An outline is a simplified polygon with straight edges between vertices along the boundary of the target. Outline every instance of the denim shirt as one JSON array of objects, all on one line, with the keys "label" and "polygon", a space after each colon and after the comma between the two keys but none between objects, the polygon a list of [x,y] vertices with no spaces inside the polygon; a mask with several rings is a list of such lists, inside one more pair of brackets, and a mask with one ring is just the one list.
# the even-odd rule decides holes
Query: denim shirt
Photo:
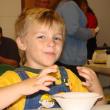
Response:
[{"label": "denim shirt", "polygon": [[60,58],[59,61],[64,64],[71,65],[81,65],[85,64],[85,63],[87,59],[87,44],[86,44],[88,39],[92,37],[93,37],[91,32],[90,30],[86,28],[86,18],[82,11],[75,2],[70,0],[66,1],[64,1],[62,0],[57,7],[56,10],[63,18],[66,26],[67,32],[65,40],[64,49]]}]

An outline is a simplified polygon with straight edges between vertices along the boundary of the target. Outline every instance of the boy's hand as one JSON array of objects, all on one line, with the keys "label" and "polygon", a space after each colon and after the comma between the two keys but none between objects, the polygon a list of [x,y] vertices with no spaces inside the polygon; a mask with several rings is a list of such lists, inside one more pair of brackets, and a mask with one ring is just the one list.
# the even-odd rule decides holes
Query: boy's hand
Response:
[{"label": "boy's hand", "polygon": [[79,73],[79,75],[85,78],[87,80],[84,82],[82,82],[83,85],[87,87],[90,92],[95,92],[100,94],[103,95],[103,91],[97,76],[96,77],[96,73],[91,69],[86,67],[77,67],[77,69]]},{"label": "boy's hand", "polygon": [[42,70],[38,77],[32,78],[30,78],[19,83],[21,90],[21,94],[24,95],[29,95],[39,91],[40,90],[49,91],[50,90],[48,86],[50,85],[55,81],[57,80],[52,76],[49,75],[49,73],[56,72],[58,71],[58,67],[56,66],[52,66],[47,68],[43,70]]},{"label": "boy's hand", "polygon": [[100,94],[102,96],[104,97],[102,98],[96,103],[98,105],[107,103],[106,102],[104,95],[103,90],[101,86],[97,76],[96,77],[96,73],[91,69],[86,67],[77,67],[79,74],[80,75],[86,79],[86,81],[81,83],[83,84],[83,85],[87,87],[90,92],[94,92]]}]

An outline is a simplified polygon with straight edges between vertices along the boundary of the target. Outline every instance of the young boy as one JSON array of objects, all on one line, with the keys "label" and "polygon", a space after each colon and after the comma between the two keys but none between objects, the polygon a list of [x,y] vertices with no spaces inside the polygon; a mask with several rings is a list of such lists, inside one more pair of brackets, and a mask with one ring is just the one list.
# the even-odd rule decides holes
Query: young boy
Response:
[{"label": "young boy", "polygon": [[[59,67],[53,64],[58,60],[62,51],[65,38],[65,26],[63,21],[61,17],[54,11],[48,9],[40,8],[33,8],[35,9],[30,9],[23,12],[19,17],[16,23],[16,33],[17,39],[16,39],[19,49],[20,49],[25,52],[26,57],[26,61],[24,65],[14,71],[8,71],[3,74],[0,78],[0,84],[2,95],[7,93],[7,91],[10,95],[4,98],[0,99],[1,103],[0,101],[1,110],[4,106],[8,106],[8,110],[17,110],[36,109],[42,106],[45,107],[49,108],[51,107],[56,108],[54,107],[59,107],[58,102],[57,104],[55,100],[53,100],[51,95],[62,92],[67,92],[71,91],[76,92],[87,92],[87,91],[99,93],[99,94],[103,95],[103,92],[95,73],[90,69],[88,68],[83,67],[79,67],[77,68],[80,75],[86,79],[86,81],[85,82],[81,82],[76,75],[69,70],[63,67]],[[6,98],[9,99],[8,103],[3,105],[3,104],[2,100],[7,101]],[[100,102],[102,103],[104,102],[103,98]],[[5,90],[7,90],[8,87],[8,91]],[[53,84],[51,83],[54,82]]]}]

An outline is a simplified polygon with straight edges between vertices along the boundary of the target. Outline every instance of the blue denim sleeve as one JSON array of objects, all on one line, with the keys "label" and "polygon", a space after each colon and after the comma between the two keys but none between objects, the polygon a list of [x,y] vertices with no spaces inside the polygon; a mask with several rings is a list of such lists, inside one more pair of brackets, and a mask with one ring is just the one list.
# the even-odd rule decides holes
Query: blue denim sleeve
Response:
[{"label": "blue denim sleeve", "polygon": [[90,30],[86,28],[86,18],[82,11],[80,9],[74,2],[70,1],[71,2],[67,2],[58,6],[56,10],[63,18],[67,28],[67,34],[70,35],[74,35],[72,36],[79,38],[77,39],[87,40],[92,37],[92,34]]}]

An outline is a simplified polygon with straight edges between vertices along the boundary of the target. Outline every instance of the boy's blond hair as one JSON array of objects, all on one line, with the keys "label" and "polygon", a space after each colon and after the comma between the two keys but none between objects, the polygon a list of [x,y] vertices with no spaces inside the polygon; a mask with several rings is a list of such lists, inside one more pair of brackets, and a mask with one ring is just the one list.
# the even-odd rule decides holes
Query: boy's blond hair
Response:
[{"label": "boy's blond hair", "polygon": [[43,8],[34,8],[30,9],[24,10],[18,18],[15,25],[15,29],[16,37],[22,37],[26,35],[28,31],[28,29],[30,26],[31,25],[35,23],[39,25],[39,24],[41,25],[45,25],[50,27],[54,24],[58,25],[58,28],[62,29],[63,35],[64,37],[65,35],[65,25],[63,20],[60,16],[60,15],[57,14],[54,10]]}]

